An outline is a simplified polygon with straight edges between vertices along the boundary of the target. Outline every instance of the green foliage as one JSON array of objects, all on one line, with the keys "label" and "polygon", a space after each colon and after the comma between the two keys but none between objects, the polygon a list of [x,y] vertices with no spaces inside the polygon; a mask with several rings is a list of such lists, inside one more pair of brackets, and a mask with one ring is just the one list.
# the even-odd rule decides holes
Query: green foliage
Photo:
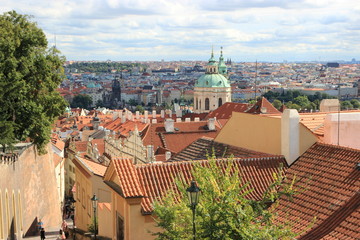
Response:
[{"label": "green foliage", "polygon": [[88,72],[105,73],[109,73],[113,70],[117,70],[117,72],[120,72],[124,70],[129,70],[129,71],[134,67],[139,67],[143,66],[139,63],[130,63],[110,62],[76,62],[66,67],[76,69],[81,72]]},{"label": "green foliage", "polygon": [[87,225],[88,229],[89,232],[94,233],[95,233],[95,229],[96,230],[96,234],[98,234],[98,223],[97,218],[93,219],[95,218],[92,218],[91,222],[92,223]]},{"label": "green foliage", "polygon": [[[232,160],[225,161],[221,163],[209,159],[208,166],[203,166],[195,162],[192,174],[201,189],[201,194],[199,203],[196,209],[196,219],[197,239],[210,239],[208,240],[226,239],[291,239],[296,236],[290,229],[290,227],[276,224],[273,221],[276,216],[272,208],[268,208],[268,203],[272,202],[281,195],[285,195],[290,197],[298,191],[294,187],[295,178],[290,184],[281,186],[281,191],[278,190],[284,177],[280,168],[278,173],[274,173],[274,182],[265,193],[261,201],[255,201],[250,199],[250,194],[253,190],[249,188],[249,183],[243,182],[239,175],[239,173]],[[162,230],[153,234],[160,240],[168,239],[179,240],[192,239],[192,213],[189,207],[186,190],[188,184],[184,183],[183,179],[180,175],[175,182],[176,188],[172,189],[161,199],[154,203],[154,210],[155,220],[157,224]]]},{"label": "green foliage", "polygon": [[360,103],[357,99],[354,99],[350,100],[351,105],[352,103],[353,108],[357,108],[356,109],[360,108]]},{"label": "green foliage", "polygon": [[140,105],[137,105],[135,109],[135,111],[139,111],[142,115],[144,112],[144,107]]},{"label": "green foliage", "polygon": [[307,107],[310,103],[310,102],[307,97],[308,96],[299,96],[294,99],[294,103],[298,105],[303,109]]},{"label": "green foliage", "polygon": [[341,104],[341,109],[343,110],[352,109],[353,107],[353,106],[350,101],[342,101]]},{"label": "green foliage", "polygon": [[90,108],[92,104],[92,100],[91,96],[85,94],[83,95],[79,94],[81,95],[76,95],[73,99],[71,103],[71,107],[76,108],[81,108],[88,109]]},{"label": "green foliage", "polygon": [[281,108],[282,104],[283,103],[279,100],[275,99],[272,104],[273,104],[274,107],[279,110]]},{"label": "green foliage", "polygon": [[130,99],[128,102],[129,105],[132,106],[137,106],[138,104],[138,102],[134,99]]},{"label": "green foliage", "polygon": [[47,40],[42,30],[37,27],[36,23],[30,21],[30,17],[26,15],[21,15],[13,11],[0,15],[0,100],[1,104],[0,111],[0,143],[3,147],[6,145],[13,145],[14,143],[28,139],[36,145],[40,153],[44,153],[46,144],[50,141],[51,126],[56,118],[63,113],[66,105],[65,101],[56,90],[56,89],[62,81],[64,76],[62,67],[65,60],[64,56],[59,56],[59,51],[55,48],[47,49]]}]

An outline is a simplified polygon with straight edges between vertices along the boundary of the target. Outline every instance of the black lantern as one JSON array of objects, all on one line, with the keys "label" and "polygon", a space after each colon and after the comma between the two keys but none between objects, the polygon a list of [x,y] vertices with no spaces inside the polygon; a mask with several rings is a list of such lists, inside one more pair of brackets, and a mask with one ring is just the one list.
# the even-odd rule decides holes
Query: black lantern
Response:
[{"label": "black lantern", "polygon": [[191,210],[192,208],[193,218],[193,239],[195,240],[196,238],[195,218],[195,210],[197,205],[199,201],[200,187],[199,189],[194,180],[193,182],[192,180],[191,185],[186,191],[188,192],[188,196],[190,205]]},{"label": "black lantern", "polygon": [[97,224],[96,213],[97,207],[98,197],[97,199],[96,195],[95,193],[91,199],[94,212],[94,239],[96,240],[97,228]]}]

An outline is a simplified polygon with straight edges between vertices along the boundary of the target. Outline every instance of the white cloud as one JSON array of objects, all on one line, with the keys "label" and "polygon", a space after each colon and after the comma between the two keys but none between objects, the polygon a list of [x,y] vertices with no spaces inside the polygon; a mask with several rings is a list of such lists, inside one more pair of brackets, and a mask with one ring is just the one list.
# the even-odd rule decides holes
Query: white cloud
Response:
[{"label": "white cloud", "polygon": [[360,48],[358,41],[360,33],[360,2],[351,0],[223,0],[201,0],[197,1],[183,0],[85,0],[60,0],[56,1],[38,0],[29,1],[21,0],[14,1],[0,0],[3,11],[15,10],[23,14],[34,15],[34,19],[47,35],[50,43],[54,42],[54,35],[56,34],[58,47],[69,60],[104,59],[120,60],[165,59],[169,60],[188,59],[208,60],[211,44],[217,47],[224,46],[224,53],[236,61],[257,60],[279,60],[300,57],[304,60],[317,59],[320,55],[322,59],[331,59],[335,56],[340,56],[348,59],[359,58]]}]

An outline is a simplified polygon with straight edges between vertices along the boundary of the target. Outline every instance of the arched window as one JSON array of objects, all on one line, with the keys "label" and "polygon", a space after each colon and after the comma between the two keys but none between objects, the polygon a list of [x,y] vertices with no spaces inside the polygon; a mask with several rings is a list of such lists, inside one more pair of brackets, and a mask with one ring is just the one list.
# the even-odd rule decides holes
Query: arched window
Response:
[{"label": "arched window", "polygon": [[219,98],[218,101],[218,106],[219,108],[222,104],[222,98]]},{"label": "arched window", "polygon": [[206,98],[205,101],[205,110],[209,110],[209,98]]},{"label": "arched window", "polygon": [[23,220],[22,209],[22,204],[20,191],[19,189],[18,196],[18,203],[19,219],[18,217],[19,221],[20,231],[23,231],[23,225],[22,218]]},{"label": "arched window", "polygon": [[196,98],[196,109],[198,109],[198,98]]},{"label": "arched window", "polygon": [[17,232],[17,224],[16,209],[16,205],[15,194],[13,191],[12,196],[12,220],[11,224],[12,232],[15,233]]},{"label": "arched window", "polygon": [[6,190],[5,195],[5,205],[6,211],[5,209],[6,213],[6,224],[5,226],[7,230],[6,231],[6,232],[9,236],[10,232],[10,220],[11,216],[10,218],[9,202],[8,192]]}]

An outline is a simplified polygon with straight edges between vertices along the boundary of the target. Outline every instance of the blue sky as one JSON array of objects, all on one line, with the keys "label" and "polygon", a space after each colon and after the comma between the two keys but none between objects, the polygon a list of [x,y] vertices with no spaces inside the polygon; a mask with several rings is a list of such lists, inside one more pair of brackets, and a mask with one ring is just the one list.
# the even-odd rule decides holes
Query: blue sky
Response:
[{"label": "blue sky", "polygon": [[360,1],[356,0],[173,0],[31,0],[0,0],[1,12],[15,10],[19,13],[33,15],[33,19],[45,32],[51,45],[53,45],[56,37],[57,46],[68,60],[166,60],[208,60],[213,45],[216,57],[222,45],[224,49],[224,57],[237,62],[248,61],[278,61],[319,60],[323,61],[360,59]]}]

